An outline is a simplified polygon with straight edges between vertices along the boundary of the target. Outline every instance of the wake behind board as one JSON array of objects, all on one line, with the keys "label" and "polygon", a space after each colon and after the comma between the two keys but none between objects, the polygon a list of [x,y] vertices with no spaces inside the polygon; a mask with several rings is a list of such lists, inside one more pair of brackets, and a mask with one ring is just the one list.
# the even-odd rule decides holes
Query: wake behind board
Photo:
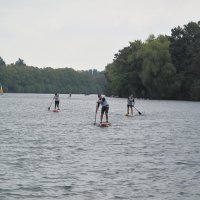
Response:
[{"label": "wake behind board", "polygon": [[102,122],[101,124],[100,122],[98,126],[101,127],[107,127],[111,126],[111,123],[107,122]]}]

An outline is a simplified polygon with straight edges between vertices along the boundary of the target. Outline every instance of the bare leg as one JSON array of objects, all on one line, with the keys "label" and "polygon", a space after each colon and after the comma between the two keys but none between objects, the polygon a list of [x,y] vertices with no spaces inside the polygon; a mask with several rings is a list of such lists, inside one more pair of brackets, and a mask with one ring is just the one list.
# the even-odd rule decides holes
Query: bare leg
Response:
[{"label": "bare leg", "polygon": [[133,108],[131,106],[131,113],[133,116]]},{"label": "bare leg", "polygon": [[108,113],[106,113],[106,122],[108,122]]},{"label": "bare leg", "polygon": [[103,115],[104,114],[101,114],[100,119],[100,123],[102,123]]}]

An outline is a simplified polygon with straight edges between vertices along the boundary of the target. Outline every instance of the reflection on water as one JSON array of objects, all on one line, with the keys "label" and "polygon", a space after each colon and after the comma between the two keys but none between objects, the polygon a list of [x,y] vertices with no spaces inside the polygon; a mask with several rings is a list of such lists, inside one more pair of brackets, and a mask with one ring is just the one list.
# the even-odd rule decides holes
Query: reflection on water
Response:
[{"label": "reflection on water", "polygon": [[[143,115],[139,115],[136,110],[133,117],[125,117],[126,109],[126,99],[114,98],[107,98],[110,108],[109,119],[112,124],[109,128],[101,128],[94,125],[96,96],[72,95],[71,99],[66,95],[60,95],[61,101],[61,110],[58,114],[47,110],[54,95],[34,94],[6,94],[0,97],[0,200],[25,199],[38,199],[45,200],[50,199],[89,200],[139,199],[144,200],[185,199],[200,200],[200,194],[200,111],[200,102],[136,100],[136,106]],[[100,117],[98,112],[97,121]]]}]

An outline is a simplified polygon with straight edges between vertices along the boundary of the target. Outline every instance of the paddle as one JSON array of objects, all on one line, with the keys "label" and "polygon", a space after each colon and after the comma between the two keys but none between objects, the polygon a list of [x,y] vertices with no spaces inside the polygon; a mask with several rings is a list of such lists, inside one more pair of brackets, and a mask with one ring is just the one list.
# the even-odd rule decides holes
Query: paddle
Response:
[{"label": "paddle", "polygon": [[49,112],[50,110],[50,108],[53,102],[54,98],[53,98],[51,103],[49,107],[48,108]]},{"label": "paddle", "polygon": [[138,110],[138,109],[133,106],[138,112],[139,115],[143,114]]},{"label": "paddle", "polygon": [[95,119],[94,126],[96,123],[96,118],[97,112],[95,112]]},{"label": "paddle", "polygon": [[96,119],[98,108],[98,104],[96,106],[95,115],[95,119],[94,126],[96,123]]}]

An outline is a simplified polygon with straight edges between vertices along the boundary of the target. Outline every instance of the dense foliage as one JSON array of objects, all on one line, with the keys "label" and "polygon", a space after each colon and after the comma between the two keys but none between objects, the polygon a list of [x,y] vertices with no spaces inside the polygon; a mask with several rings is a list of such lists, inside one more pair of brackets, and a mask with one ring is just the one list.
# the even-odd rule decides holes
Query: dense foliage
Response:
[{"label": "dense foliage", "polygon": [[125,97],[132,93],[139,98],[164,99],[200,100],[200,22],[196,23],[190,22],[182,28],[178,27],[171,30],[171,36],[165,36],[161,35],[156,38],[154,35],[150,35],[148,39],[145,42],[139,41],[130,42],[129,46],[122,49],[116,54],[112,63],[106,66],[105,74],[108,82],[106,86],[106,94],[111,95]]},{"label": "dense foliage", "polygon": [[27,66],[21,58],[14,64],[6,65],[2,58],[0,58],[0,82],[3,87],[5,92],[28,93],[52,93],[56,92],[63,93],[81,93],[85,94],[96,93],[100,93],[104,90],[105,84],[105,79],[104,72],[99,72],[96,70],[80,71],[76,71],[70,68],[64,68],[58,69],[46,68],[40,69],[36,67]]},{"label": "dense foliage", "polygon": [[161,99],[200,100],[200,22],[191,22],[181,28],[179,26],[171,30],[171,36],[160,35],[157,37],[151,34],[145,42],[138,40],[130,43],[129,46],[122,49],[114,56],[113,62],[107,65],[104,72],[99,72],[96,70],[80,71],[76,71],[70,68],[55,69],[49,68],[40,69],[36,67],[27,66],[21,58],[14,64],[7,65],[0,56],[0,83],[3,85],[4,91],[11,92],[47,93],[59,92],[62,93],[100,93],[104,92],[108,95],[123,97],[127,97],[131,92],[136,97],[140,98]]}]

